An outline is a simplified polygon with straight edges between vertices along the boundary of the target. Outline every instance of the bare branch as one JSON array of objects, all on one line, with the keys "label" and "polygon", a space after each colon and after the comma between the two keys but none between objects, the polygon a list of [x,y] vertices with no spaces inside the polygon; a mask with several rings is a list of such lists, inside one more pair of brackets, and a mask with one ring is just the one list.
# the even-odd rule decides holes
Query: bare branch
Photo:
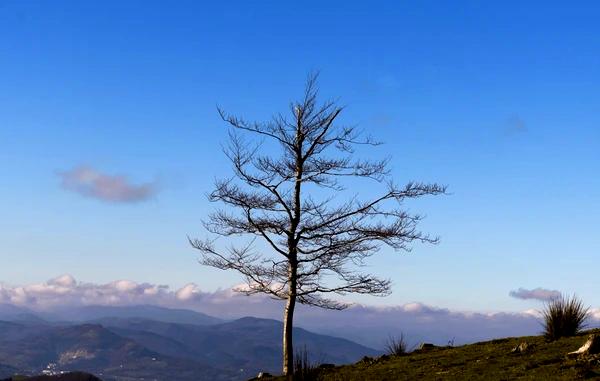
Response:
[{"label": "bare branch", "polygon": [[[276,114],[269,122],[249,122],[218,109],[219,115],[230,126],[229,144],[223,149],[232,166],[234,176],[216,181],[208,200],[220,203],[226,207],[209,215],[204,224],[205,229],[215,237],[249,236],[253,239],[245,245],[234,245],[224,249],[215,247],[215,240],[188,240],[202,255],[201,263],[223,270],[235,270],[245,278],[246,284],[237,291],[249,295],[259,293],[266,294],[273,298],[286,300],[284,338],[284,364],[289,363],[289,347],[291,343],[291,319],[296,301],[307,305],[331,309],[345,309],[349,304],[332,299],[330,295],[363,294],[386,297],[390,292],[390,281],[360,272],[366,260],[385,246],[409,252],[414,242],[437,244],[438,239],[417,230],[422,216],[410,213],[402,207],[406,200],[447,193],[444,185],[410,182],[404,186],[397,186],[390,180],[389,159],[375,160],[355,159],[354,147],[358,145],[377,146],[381,143],[363,135],[356,127],[340,125],[339,119],[344,109],[332,100],[318,103],[317,73],[308,76],[304,93],[300,100],[290,104],[290,115]],[[349,181],[361,179],[383,188],[379,197],[361,201],[356,195],[343,202],[339,198]],[[256,240],[263,242],[267,251],[257,251],[253,245]],[[246,142],[245,136],[257,138]]]}]

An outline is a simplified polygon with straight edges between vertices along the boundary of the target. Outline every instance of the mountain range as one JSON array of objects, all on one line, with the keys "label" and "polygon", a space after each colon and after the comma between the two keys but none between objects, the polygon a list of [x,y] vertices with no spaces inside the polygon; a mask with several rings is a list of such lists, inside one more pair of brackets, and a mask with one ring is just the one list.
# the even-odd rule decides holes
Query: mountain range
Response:
[{"label": "mountain range", "polygon": [[[262,371],[277,373],[281,363],[281,340],[282,322],[250,317],[227,321],[193,311],[152,306],[132,306],[122,307],[90,306],[62,311],[36,312],[9,305],[0,305],[0,379],[19,373],[32,374],[79,370],[93,373],[104,380],[172,380],[175,373],[180,381],[223,380],[245,380]],[[306,350],[314,361],[339,364],[354,362],[366,355],[373,356],[380,352],[345,339],[313,333],[301,328],[294,328],[294,341],[297,349]]]}]

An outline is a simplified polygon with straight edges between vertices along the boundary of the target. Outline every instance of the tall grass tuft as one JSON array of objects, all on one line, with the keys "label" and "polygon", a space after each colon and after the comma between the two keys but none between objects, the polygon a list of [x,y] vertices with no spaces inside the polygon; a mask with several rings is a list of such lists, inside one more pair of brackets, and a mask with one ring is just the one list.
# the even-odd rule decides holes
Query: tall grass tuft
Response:
[{"label": "tall grass tuft", "polygon": [[408,350],[406,340],[402,332],[399,337],[390,336],[387,341],[386,346],[386,350],[389,355],[393,355],[400,356],[407,354]]},{"label": "tall grass tuft", "polygon": [[304,347],[296,352],[294,356],[294,364],[293,381],[318,381],[320,378],[318,372],[318,364],[312,362],[310,359],[309,353],[305,345]]},{"label": "tall grass tuft", "polygon": [[562,295],[554,299],[547,303],[542,313],[544,329],[543,333],[546,338],[551,341],[556,340],[562,337],[568,337],[577,335],[585,326],[585,323],[589,315],[589,307],[585,307],[581,299],[574,295],[570,297]]}]

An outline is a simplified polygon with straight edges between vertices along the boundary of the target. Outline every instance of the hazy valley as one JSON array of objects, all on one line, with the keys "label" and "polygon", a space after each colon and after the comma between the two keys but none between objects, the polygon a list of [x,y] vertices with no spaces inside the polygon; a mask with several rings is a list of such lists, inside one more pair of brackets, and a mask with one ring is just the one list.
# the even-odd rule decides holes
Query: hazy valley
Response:
[{"label": "hazy valley", "polygon": [[[37,313],[4,304],[0,310],[0,378],[8,377],[16,373],[33,374],[80,370],[90,372],[106,380],[123,380],[144,379],[169,380],[176,373],[179,380],[246,380],[261,371],[277,372],[281,361],[281,321],[248,317],[231,321],[225,321],[196,312],[148,306],[116,307],[91,306],[75,308],[68,312]],[[381,352],[344,339],[312,333],[297,327],[293,333],[297,348],[304,348],[319,362],[342,364],[354,362],[366,355],[373,356]]]}]

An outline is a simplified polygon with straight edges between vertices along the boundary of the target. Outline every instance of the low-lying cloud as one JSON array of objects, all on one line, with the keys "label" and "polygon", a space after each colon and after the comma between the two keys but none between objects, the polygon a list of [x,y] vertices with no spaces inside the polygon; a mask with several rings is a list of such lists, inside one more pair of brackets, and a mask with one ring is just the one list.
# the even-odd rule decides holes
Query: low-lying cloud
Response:
[{"label": "low-lying cloud", "polygon": [[557,298],[561,296],[560,291],[556,290],[551,290],[543,288],[528,289],[520,288],[517,290],[510,291],[509,295],[514,298],[525,300],[536,300],[546,302],[550,301]]},{"label": "low-lying cloud", "polygon": [[64,189],[75,192],[81,195],[107,202],[120,203],[131,203],[143,201],[150,199],[157,193],[158,188],[156,181],[139,184],[132,184],[126,176],[118,175],[110,175],[102,173],[94,168],[87,166],[80,166],[57,174],[61,179],[61,185]]},{"label": "low-lying cloud", "polygon": [[[109,305],[113,306],[149,304],[170,307],[176,307],[196,309],[201,306],[205,306],[211,310],[210,306],[237,305],[247,297],[228,289],[206,292],[202,291],[198,285],[190,283],[178,289],[173,289],[166,285],[136,282],[129,280],[118,280],[101,284],[77,281],[73,276],[66,274],[42,283],[38,283],[20,286],[14,286],[0,283],[0,304],[5,303],[37,310],[47,310],[59,307],[72,307],[90,305]],[[225,309],[221,310],[228,316],[233,315]],[[253,298],[253,303],[260,302],[259,298]]]},{"label": "low-lying cloud", "polygon": [[[344,337],[375,348],[382,348],[390,335],[395,336],[403,334],[412,345],[425,341],[445,346],[449,342],[459,344],[501,337],[539,334],[541,329],[539,316],[534,309],[516,313],[486,313],[454,311],[417,302],[397,306],[377,307],[357,304],[343,311],[330,311],[299,305],[297,309],[296,320],[297,325],[315,332]],[[0,306],[4,303],[28,308],[34,311],[51,311],[59,308],[64,311],[71,307],[90,305],[135,305],[148,304],[176,308],[186,308],[222,318],[229,319],[251,316],[282,320],[283,303],[261,295],[246,296],[232,290],[236,287],[209,292],[204,291],[196,284],[190,283],[178,289],[163,285],[122,280],[101,284],[80,282],[70,275],[64,275],[45,282],[20,286],[0,284]],[[597,326],[600,321],[600,309],[591,309],[590,326]]]}]

